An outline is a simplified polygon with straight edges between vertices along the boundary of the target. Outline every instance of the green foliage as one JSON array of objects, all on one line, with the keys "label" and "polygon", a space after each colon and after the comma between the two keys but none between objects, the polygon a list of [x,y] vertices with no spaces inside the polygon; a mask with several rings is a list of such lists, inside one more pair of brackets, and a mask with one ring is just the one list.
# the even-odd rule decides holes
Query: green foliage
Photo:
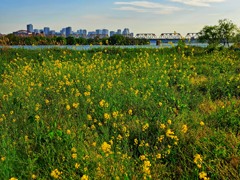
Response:
[{"label": "green foliage", "polygon": [[235,35],[237,31],[238,30],[236,25],[231,21],[226,19],[224,19],[218,21],[218,25],[210,26],[204,26],[202,30],[199,33],[199,39],[200,41],[209,43],[212,46],[216,46],[220,43],[222,43],[225,45],[227,44],[229,47],[229,42]]},{"label": "green foliage", "polygon": [[[197,179],[201,176],[213,179],[239,179],[240,153],[239,126],[240,110],[240,83],[239,69],[240,57],[239,53],[229,49],[217,50],[206,53],[206,49],[186,46],[180,42],[178,47],[174,48],[146,49],[139,48],[135,49],[111,48],[92,49],[88,51],[79,51],[59,48],[30,50],[5,48],[0,49],[0,142],[0,179],[7,180],[14,177],[18,179],[147,179]],[[64,39],[56,39],[59,43]]]}]

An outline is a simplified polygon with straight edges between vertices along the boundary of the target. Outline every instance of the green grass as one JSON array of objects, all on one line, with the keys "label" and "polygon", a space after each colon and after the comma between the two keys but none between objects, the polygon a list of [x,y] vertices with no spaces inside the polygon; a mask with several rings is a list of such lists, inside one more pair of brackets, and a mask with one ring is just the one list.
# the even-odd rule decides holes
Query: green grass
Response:
[{"label": "green grass", "polygon": [[0,49],[0,135],[1,139],[0,150],[0,179],[16,178],[20,180],[31,179],[147,179],[200,179],[200,175],[205,176],[201,179],[240,179],[240,137],[239,133],[240,119],[240,53],[225,49],[218,51],[208,52],[201,48],[186,47],[183,49],[179,48],[153,49],[120,49],[116,48],[94,49],[87,51],[80,51],[64,49],[27,50],[21,49]]}]

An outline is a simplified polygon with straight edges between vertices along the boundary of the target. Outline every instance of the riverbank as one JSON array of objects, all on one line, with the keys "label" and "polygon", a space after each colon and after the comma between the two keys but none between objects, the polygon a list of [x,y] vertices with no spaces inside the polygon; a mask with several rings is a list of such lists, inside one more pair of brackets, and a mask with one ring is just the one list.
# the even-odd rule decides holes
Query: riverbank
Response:
[{"label": "riverbank", "polygon": [[211,179],[239,179],[240,155],[239,117],[240,111],[240,80],[239,71],[240,57],[239,53],[224,48],[220,51],[190,46],[175,48],[100,48],[86,50],[74,50],[65,48],[39,49],[32,50],[8,48],[0,49],[0,134],[2,138],[0,148],[0,179],[9,179],[13,177],[20,179],[77,179],[81,178],[98,179]]}]

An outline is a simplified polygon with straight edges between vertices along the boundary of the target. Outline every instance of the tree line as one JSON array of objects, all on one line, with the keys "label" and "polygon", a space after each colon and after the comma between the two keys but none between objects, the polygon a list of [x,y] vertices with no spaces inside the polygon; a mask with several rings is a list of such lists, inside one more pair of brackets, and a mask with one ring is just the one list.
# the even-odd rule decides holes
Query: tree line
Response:
[{"label": "tree line", "polygon": [[145,39],[134,38],[126,37],[122,35],[114,35],[110,37],[103,38],[99,38],[97,35],[95,38],[88,39],[81,37],[75,37],[71,36],[67,37],[57,36],[44,36],[40,35],[24,36],[19,36],[12,34],[8,34],[8,35],[0,37],[0,45],[146,45],[150,43],[149,40]]},{"label": "tree line", "polygon": [[200,32],[199,33],[199,41],[202,42],[206,42],[211,46],[216,46],[220,44],[227,45],[229,48],[229,42],[234,42],[232,43],[239,44],[240,42],[240,29],[236,26],[238,25],[234,24],[231,20],[225,19],[221,19],[223,20],[219,20],[217,25],[208,26],[204,26]]}]

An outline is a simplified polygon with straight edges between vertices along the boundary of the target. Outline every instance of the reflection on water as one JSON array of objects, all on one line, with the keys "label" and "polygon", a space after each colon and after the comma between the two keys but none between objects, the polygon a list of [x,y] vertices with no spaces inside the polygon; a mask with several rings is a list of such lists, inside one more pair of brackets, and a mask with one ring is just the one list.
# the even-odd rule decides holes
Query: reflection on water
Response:
[{"label": "reflection on water", "polygon": [[[73,45],[36,45],[37,46],[33,45],[34,46],[28,45],[19,46],[21,45],[9,46],[6,47],[13,48],[17,48],[30,49],[32,50],[37,49],[41,49],[58,48],[78,50],[87,50],[97,48],[110,48],[114,47],[119,48],[160,48],[177,46],[177,43],[162,43],[158,46],[154,44],[146,45],[128,45],[122,46],[114,45],[116,46],[93,45],[77,45],[79,46]],[[205,43],[193,43],[189,44],[185,44],[191,46],[205,47],[209,44]],[[1,49],[4,46],[0,46]]]}]

